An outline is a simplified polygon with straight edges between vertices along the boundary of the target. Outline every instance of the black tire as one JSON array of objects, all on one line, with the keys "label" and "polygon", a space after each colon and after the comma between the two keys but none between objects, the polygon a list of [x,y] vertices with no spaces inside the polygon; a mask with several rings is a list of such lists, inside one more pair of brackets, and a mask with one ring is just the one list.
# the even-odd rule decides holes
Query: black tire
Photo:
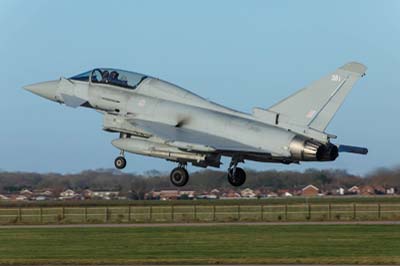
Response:
[{"label": "black tire", "polygon": [[189,179],[189,175],[186,169],[181,167],[177,167],[171,171],[170,178],[171,183],[176,186],[179,187],[185,186],[187,183]]},{"label": "black tire", "polygon": [[118,169],[123,169],[125,168],[127,163],[125,158],[121,156],[120,156],[116,158],[114,162],[115,167]]},{"label": "black tire", "polygon": [[234,174],[232,169],[228,173],[228,180],[231,185],[236,187],[240,186],[244,184],[246,180],[246,175],[245,171],[241,168],[237,167],[235,172]]}]

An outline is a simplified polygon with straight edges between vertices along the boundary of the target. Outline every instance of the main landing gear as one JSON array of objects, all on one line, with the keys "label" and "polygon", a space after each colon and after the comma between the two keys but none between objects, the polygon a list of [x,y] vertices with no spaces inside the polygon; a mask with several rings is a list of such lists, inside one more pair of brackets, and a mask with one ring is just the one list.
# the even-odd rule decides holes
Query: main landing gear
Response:
[{"label": "main landing gear", "polygon": [[[227,175],[229,183],[233,186],[237,187],[241,186],[245,183],[246,179],[246,175],[245,171],[241,168],[237,166],[239,162],[243,162],[243,160],[233,158],[228,169],[228,173]],[[170,180],[172,184],[178,187],[183,187],[188,183],[189,179],[189,174],[187,170],[186,171],[187,163],[185,162],[179,162],[178,166],[171,171],[170,176]],[[120,155],[115,159],[114,164],[117,169],[125,169],[127,162],[124,156],[124,151],[121,151]]]},{"label": "main landing gear", "polygon": [[187,164],[185,163],[179,163],[178,167],[174,168],[171,172],[170,176],[170,180],[172,184],[178,187],[181,187],[186,185],[189,179],[189,174],[187,170],[186,169]]},{"label": "main landing gear", "polygon": [[246,175],[245,171],[241,168],[237,167],[237,164],[243,160],[232,159],[232,160],[228,169],[228,181],[231,185],[236,187],[240,186],[244,184],[246,180]]},{"label": "main landing gear", "polygon": [[124,156],[124,151],[121,151],[120,156],[119,156],[115,159],[114,164],[117,169],[124,169],[126,166],[127,162]]},{"label": "main landing gear", "polygon": [[[233,158],[228,169],[228,180],[231,185],[236,187],[240,186],[244,184],[246,180],[246,175],[245,171],[241,168],[237,167],[237,166],[239,162],[243,162],[243,160],[235,158]],[[187,163],[184,163],[180,162],[178,166],[174,169],[171,172],[170,176],[170,180],[172,184],[178,187],[181,187],[186,185],[189,179],[189,174],[187,170],[186,169]]]}]

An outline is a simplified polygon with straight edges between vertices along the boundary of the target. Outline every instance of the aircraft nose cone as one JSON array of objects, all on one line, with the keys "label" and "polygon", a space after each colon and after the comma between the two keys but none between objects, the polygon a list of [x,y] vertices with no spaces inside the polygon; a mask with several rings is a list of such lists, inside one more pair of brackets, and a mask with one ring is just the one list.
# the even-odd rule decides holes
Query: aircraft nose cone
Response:
[{"label": "aircraft nose cone", "polygon": [[56,94],[58,86],[59,80],[54,80],[56,81],[50,81],[44,82],[28,85],[23,87],[24,89],[44,98],[54,101],[56,100]]}]

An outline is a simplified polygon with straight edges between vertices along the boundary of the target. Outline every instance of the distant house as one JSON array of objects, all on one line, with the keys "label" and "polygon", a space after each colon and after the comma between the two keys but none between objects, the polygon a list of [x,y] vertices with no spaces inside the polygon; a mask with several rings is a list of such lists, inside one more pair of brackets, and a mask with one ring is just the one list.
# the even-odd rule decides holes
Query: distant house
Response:
[{"label": "distant house", "polygon": [[58,198],[63,199],[72,199],[80,195],[74,192],[76,191],[70,190],[72,189],[68,189],[60,193],[60,197]]},{"label": "distant house", "polygon": [[214,197],[217,198],[221,195],[221,191],[217,189],[212,189],[209,194],[212,195],[216,196]]},{"label": "distant house", "polygon": [[256,194],[255,193],[252,189],[248,188],[244,189],[240,192],[241,197],[244,198],[256,198]]},{"label": "distant house", "polygon": [[4,195],[0,194],[0,200],[9,200],[9,197],[8,197]]},{"label": "distant house", "polygon": [[332,194],[335,195],[344,195],[345,193],[345,189],[341,187],[340,187],[336,189],[335,189]]},{"label": "distant house", "polygon": [[360,189],[360,194],[366,196],[371,195],[375,195],[375,188],[371,186],[367,185],[368,186],[362,186]]},{"label": "distant house", "polygon": [[278,194],[274,192],[268,192],[267,195],[267,197],[278,197]]},{"label": "distant house", "polygon": [[147,192],[145,195],[145,199],[150,200],[159,200],[160,198],[160,192],[158,191],[149,191],[151,192]]},{"label": "distant house", "polygon": [[265,196],[267,195],[264,195],[262,191],[260,190],[262,189],[255,189],[254,192],[257,198],[267,197]]},{"label": "distant house", "polygon": [[256,193],[257,198],[264,198],[268,197],[268,193],[270,192],[268,189],[264,188],[260,188],[255,190],[254,191],[255,195]]},{"label": "distant house", "polygon": [[33,196],[33,192],[27,189],[23,189],[20,191],[20,195],[24,195],[25,197],[29,198]]},{"label": "distant house", "polygon": [[54,194],[52,190],[48,189],[46,191],[46,189],[44,190],[36,190],[32,192],[36,195],[42,196],[51,197],[54,195]]},{"label": "distant house", "polygon": [[229,191],[225,193],[224,192],[220,198],[221,199],[240,199],[241,197],[242,196],[238,193],[232,190],[230,191]]},{"label": "distant house", "polygon": [[159,193],[159,199],[162,200],[174,200],[178,199],[179,195],[179,191],[177,190],[161,190]]},{"label": "distant house", "polygon": [[382,186],[374,186],[374,188],[375,194],[380,195],[386,194],[386,189]]},{"label": "distant house", "polygon": [[31,200],[41,201],[53,199],[54,195],[53,191],[48,189],[43,189],[45,190],[34,190],[32,195],[30,197]]},{"label": "distant house", "polygon": [[85,199],[89,199],[92,198],[93,192],[92,190],[86,189],[84,190],[83,190],[81,194],[82,194],[82,195]]},{"label": "distant house", "polygon": [[213,194],[208,192],[204,192],[202,193],[196,194],[196,198],[199,199],[218,199],[219,196],[215,195],[217,194]]},{"label": "distant house", "polygon": [[10,200],[15,201],[26,201],[30,199],[26,196],[24,195],[23,195],[11,195],[9,198]]},{"label": "distant house", "polygon": [[307,186],[302,189],[302,196],[315,196],[319,195],[319,188],[315,187],[315,186],[310,184],[310,185]]},{"label": "distant house", "polygon": [[34,200],[39,201],[44,201],[50,199],[48,197],[44,196],[36,196],[34,199]]},{"label": "distant house", "polygon": [[396,192],[395,188],[391,187],[393,188],[387,188],[386,191],[387,196],[388,195],[392,195],[396,194]]},{"label": "distant house", "polygon": [[213,189],[209,192],[206,191],[198,194],[196,196],[197,199],[212,199],[210,200],[218,199],[222,194],[220,190],[216,189]]},{"label": "distant house", "polygon": [[179,191],[179,199],[194,199],[195,197],[195,191]]},{"label": "distant house", "polygon": [[285,197],[291,197],[293,196],[293,192],[292,194],[288,189],[280,189],[282,190],[278,190],[277,194],[280,196]]},{"label": "distant house", "polygon": [[72,197],[76,195],[75,191],[71,190],[72,189],[68,189],[60,193],[60,196],[63,197]]},{"label": "distant house", "polygon": [[119,191],[92,191],[90,197],[92,198],[96,198],[108,200],[116,198],[119,196]]},{"label": "distant house", "polygon": [[292,197],[293,195],[293,194],[287,191],[285,192],[284,192],[283,196],[286,197]]},{"label": "distant house", "polygon": [[351,194],[358,194],[356,195],[360,194],[360,188],[358,186],[354,186],[350,188],[349,187],[348,192]]}]

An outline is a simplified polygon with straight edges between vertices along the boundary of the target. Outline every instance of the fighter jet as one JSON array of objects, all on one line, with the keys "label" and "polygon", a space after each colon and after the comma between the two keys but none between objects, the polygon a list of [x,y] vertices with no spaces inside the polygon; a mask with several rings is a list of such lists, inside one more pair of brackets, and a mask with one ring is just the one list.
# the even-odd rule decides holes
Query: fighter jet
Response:
[{"label": "fighter jet", "polygon": [[188,164],[204,168],[221,166],[221,157],[231,158],[227,173],[228,182],[234,186],[242,186],[246,179],[246,172],[237,164],[252,161],[289,164],[305,161],[334,161],[341,152],[367,154],[367,148],[344,145],[337,145],[330,142],[337,137],[325,132],[328,125],[347,95],[358,80],[365,75],[366,68],[362,63],[350,62],[267,109],[255,107],[250,114],[231,109],[205,99],[183,88],[166,81],[151,76],[118,69],[104,68],[97,68],[72,77],[28,85],[25,89],[44,98],[73,108],[84,107],[96,110],[103,114],[103,129],[108,132],[119,133],[119,137],[111,142],[121,152],[114,162],[116,168],[123,169],[126,165],[125,152],[160,158],[177,163],[177,167],[172,170],[169,180],[176,186],[184,186],[189,181]]}]

